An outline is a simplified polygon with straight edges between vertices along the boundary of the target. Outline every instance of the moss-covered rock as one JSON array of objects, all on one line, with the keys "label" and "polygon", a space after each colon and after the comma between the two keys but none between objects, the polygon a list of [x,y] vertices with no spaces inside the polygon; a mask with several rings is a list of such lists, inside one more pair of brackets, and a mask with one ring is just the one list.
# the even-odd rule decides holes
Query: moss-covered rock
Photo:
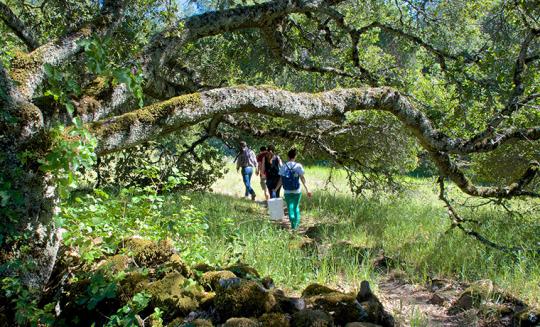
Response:
[{"label": "moss-covered rock", "polygon": [[133,258],[137,265],[147,267],[154,267],[162,264],[169,260],[174,253],[173,243],[168,240],[166,240],[155,242],[138,238],[131,238],[126,241],[126,248]]},{"label": "moss-covered rock", "polygon": [[384,307],[380,301],[373,293],[371,289],[370,285],[368,281],[362,281],[361,284],[360,290],[356,297],[362,308],[367,315],[364,319],[360,319],[357,321],[368,321],[374,323],[379,324],[383,326],[388,327],[394,326],[395,322],[393,317],[389,313],[385,311]]},{"label": "moss-covered rock", "polygon": [[107,258],[99,263],[98,264],[98,269],[105,269],[111,272],[115,273],[127,270],[131,261],[131,259],[127,256],[123,255],[119,254],[121,255],[115,255]]},{"label": "moss-covered rock", "polygon": [[238,283],[235,283],[227,287],[218,287],[214,301],[215,308],[222,319],[227,319],[233,317],[257,317],[272,310],[276,303],[274,296],[257,282],[250,280],[242,280]]},{"label": "moss-covered rock", "polygon": [[146,288],[148,284],[148,277],[140,272],[134,271],[126,274],[125,278],[122,279],[117,290],[118,296],[123,303],[127,303],[128,301],[132,299],[135,294],[140,292]]},{"label": "moss-covered rock", "polygon": [[168,327],[212,327],[214,326],[210,320],[202,319],[195,319],[195,320],[188,322],[175,325],[173,325],[169,324]]},{"label": "moss-covered rock", "polygon": [[223,270],[221,271],[210,271],[206,272],[200,277],[199,281],[200,283],[205,289],[210,290],[215,290],[218,288],[219,284],[219,280],[224,279],[234,278],[237,277],[233,272],[227,270]]},{"label": "moss-covered rock", "polygon": [[179,255],[175,253],[171,255],[169,259],[163,264],[162,270],[169,272],[176,271],[180,273],[184,276],[190,278],[192,278],[194,275],[192,271],[187,264],[185,264]]},{"label": "moss-covered rock", "polygon": [[306,304],[304,298],[289,297],[281,290],[278,289],[273,291],[273,294],[275,298],[277,303],[274,309],[274,311],[291,314],[295,313],[306,308]]},{"label": "moss-covered rock", "polygon": [[198,263],[192,267],[192,269],[200,272],[204,272],[213,271],[217,269],[205,263]]},{"label": "moss-covered rock", "polygon": [[216,296],[215,292],[204,292],[201,297],[198,298],[200,309],[205,310],[207,310],[213,306],[214,304],[215,294]]},{"label": "moss-covered rock", "polygon": [[393,317],[387,312],[385,310],[381,302],[375,297],[367,301],[361,302],[360,304],[363,310],[367,316],[362,320],[379,324],[385,327],[389,327],[394,326],[395,323]]},{"label": "moss-covered rock", "polygon": [[223,269],[233,272],[236,276],[237,276],[241,278],[260,278],[258,271],[246,264],[242,263],[238,263]]},{"label": "moss-covered rock", "polygon": [[356,296],[352,294],[348,294],[337,292],[330,293],[317,295],[306,298],[306,304],[314,309],[316,309],[331,313],[332,316],[336,324],[343,325],[349,322],[362,321],[366,321],[368,314],[364,307],[356,300]]},{"label": "moss-covered rock", "polygon": [[327,313],[323,311],[319,310],[306,309],[298,312],[293,315],[291,321],[291,327],[333,327],[334,325],[333,318]]},{"label": "moss-covered rock", "polygon": [[227,320],[223,326],[226,327],[258,327],[259,325],[260,324],[256,320],[248,318],[231,318]]},{"label": "moss-covered rock", "polygon": [[170,321],[166,326],[169,327],[182,327],[186,326],[183,318],[178,317]]},{"label": "moss-covered rock", "polygon": [[167,324],[167,327],[212,327],[214,326],[210,320],[202,319],[196,319],[191,321],[185,322],[184,323],[184,318],[179,317],[174,319]]},{"label": "moss-covered rock", "polygon": [[261,325],[261,327],[289,327],[290,325],[290,318],[288,315],[281,313],[268,313],[264,314],[258,319]]},{"label": "moss-covered rock", "polygon": [[166,275],[163,279],[157,281],[149,284],[146,289],[152,296],[155,306],[159,307],[163,309],[173,316],[177,314],[186,314],[197,309],[199,304],[192,292],[186,289],[185,286],[186,278],[177,272],[174,272]]},{"label": "moss-covered rock", "polygon": [[318,284],[310,284],[310,285],[306,287],[302,293],[303,298],[304,297],[308,297],[312,296],[325,294],[337,292],[337,291],[326,286]]}]

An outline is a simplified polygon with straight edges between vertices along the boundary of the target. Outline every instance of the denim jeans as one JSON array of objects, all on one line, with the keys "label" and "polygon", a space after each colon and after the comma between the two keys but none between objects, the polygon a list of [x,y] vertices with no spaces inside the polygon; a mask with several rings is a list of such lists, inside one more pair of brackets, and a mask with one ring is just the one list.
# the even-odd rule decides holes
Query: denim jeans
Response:
[{"label": "denim jeans", "polygon": [[256,194],[255,193],[251,186],[251,179],[253,172],[253,167],[249,166],[247,167],[242,167],[242,176],[245,187],[245,196],[252,195]]}]

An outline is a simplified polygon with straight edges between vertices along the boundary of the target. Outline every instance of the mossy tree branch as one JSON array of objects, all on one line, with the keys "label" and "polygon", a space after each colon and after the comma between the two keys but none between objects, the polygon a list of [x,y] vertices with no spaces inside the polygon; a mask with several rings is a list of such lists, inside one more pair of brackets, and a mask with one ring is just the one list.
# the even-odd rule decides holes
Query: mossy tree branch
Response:
[{"label": "mossy tree branch", "polygon": [[[474,185],[451,159],[448,152],[459,153],[463,144],[462,140],[450,138],[436,129],[426,115],[415,108],[407,98],[395,90],[387,87],[369,88],[338,89],[317,94],[303,93],[294,93],[271,87],[259,87],[242,86],[217,89],[177,97],[122,115],[87,125],[100,141],[97,151],[102,154],[116,151],[197,123],[218,116],[242,112],[255,113],[304,121],[319,119],[325,119],[339,122],[343,120],[347,112],[367,110],[385,111],[394,115],[416,138],[419,143],[430,155],[439,169],[440,173],[454,181],[463,192],[474,196],[507,198],[517,196],[538,196],[538,194],[526,191],[525,188],[536,176],[540,167],[539,163],[533,163],[520,179],[513,184],[506,187],[482,187]],[[533,129],[537,137],[539,129]]]},{"label": "mossy tree branch", "polygon": [[99,15],[92,21],[84,24],[78,29],[64,35],[59,38],[46,43],[38,47],[28,54],[20,53],[13,62],[10,74],[12,79],[17,83],[19,91],[25,99],[30,100],[34,96],[35,92],[45,79],[46,75],[45,70],[46,65],[58,66],[69,60],[83,49],[80,41],[92,35],[105,33],[113,29],[119,25],[124,11],[125,1],[106,1]]},{"label": "mossy tree branch", "polygon": [[38,38],[32,30],[4,3],[0,2],[0,18],[15,34],[20,40],[22,40],[30,51],[33,50],[39,46]]}]

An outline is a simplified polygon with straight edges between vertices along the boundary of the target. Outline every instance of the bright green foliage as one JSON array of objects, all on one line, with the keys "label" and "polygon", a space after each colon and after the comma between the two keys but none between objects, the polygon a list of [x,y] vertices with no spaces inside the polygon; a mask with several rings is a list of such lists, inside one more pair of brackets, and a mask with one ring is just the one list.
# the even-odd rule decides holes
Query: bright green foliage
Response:
[{"label": "bright green foliage", "polygon": [[[107,83],[110,81],[115,85],[124,83],[129,91],[133,93],[138,102],[139,107],[142,107],[144,103],[142,85],[143,77],[137,66],[129,67],[125,67],[117,63],[119,54],[115,52],[114,40],[110,38],[99,39],[94,38],[84,40],[79,43],[84,47],[87,58],[86,65],[87,69],[90,73],[104,78]],[[106,83],[104,87],[108,85]]]},{"label": "bright green foliage", "polygon": [[52,325],[55,319],[54,310],[54,303],[49,303],[42,307],[38,306],[38,299],[35,293],[21,283],[20,279],[12,277],[6,277],[1,280],[1,289],[5,297],[12,303],[15,310],[15,321],[21,326],[43,326]]},{"label": "bright green foliage", "polygon": [[63,197],[67,197],[70,190],[77,186],[77,179],[76,172],[82,168],[90,169],[96,160],[96,156],[94,150],[97,145],[97,139],[87,131],[83,126],[80,118],[73,118],[74,127],[67,130],[62,124],[50,130],[50,136],[52,143],[52,148],[45,158],[38,160],[41,165],[41,170],[53,173],[57,182],[59,194]]},{"label": "bright green foliage", "polygon": [[[109,318],[109,322],[105,325],[108,327],[123,326],[133,326],[138,324],[138,321],[142,320],[138,314],[147,307],[150,301],[151,296],[145,292],[141,292],[134,295],[132,299],[126,305],[121,308],[113,315]],[[162,313],[157,307],[153,314],[153,318],[159,318]]]},{"label": "bright green foliage", "polygon": [[[86,263],[91,263],[105,255],[115,253],[124,239],[136,235],[151,240],[157,240],[170,239],[186,261],[199,261],[206,252],[206,237],[205,232],[208,227],[203,214],[192,205],[188,197],[175,198],[171,196],[158,193],[158,185],[164,185],[163,190],[174,188],[180,183],[185,183],[185,179],[181,176],[169,176],[167,181],[149,185],[145,187],[133,187],[121,189],[118,194],[113,196],[100,189],[96,189],[93,194],[88,194],[82,197],[76,197],[71,205],[64,205],[62,211],[62,218],[66,231],[63,235],[65,245],[78,249],[81,257]],[[157,172],[153,169],[139,171],[152,179]]]},{"label": "bright green foliage", "polygon": [[48,88],[47,86],[43,96],[51,96],[55,102],[60,104],[65,107],[70,117],[73,116],[75,108],[70,98],[72,96],[77,96],[80,94],[81,90],[79,85],[75,78],[68,72],[62,72],[58,69],[48,64],[45,67],[45,73],[47,76]]}]

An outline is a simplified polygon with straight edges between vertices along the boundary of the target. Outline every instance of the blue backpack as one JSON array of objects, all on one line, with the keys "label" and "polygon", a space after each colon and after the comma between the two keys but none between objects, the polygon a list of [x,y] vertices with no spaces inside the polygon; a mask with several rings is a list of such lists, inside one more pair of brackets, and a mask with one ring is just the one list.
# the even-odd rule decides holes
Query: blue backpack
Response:
[{"label": "blue backpack", "polygon": [[284,189],[288,191],[294,191],[299,189],[300,188],[299,175],[295,172],[294,167],[295,169],[296,165],[293,165],[292,169],[288,164],[285,164],[286,168],[285,174],[282,177],[282,184]]}]

